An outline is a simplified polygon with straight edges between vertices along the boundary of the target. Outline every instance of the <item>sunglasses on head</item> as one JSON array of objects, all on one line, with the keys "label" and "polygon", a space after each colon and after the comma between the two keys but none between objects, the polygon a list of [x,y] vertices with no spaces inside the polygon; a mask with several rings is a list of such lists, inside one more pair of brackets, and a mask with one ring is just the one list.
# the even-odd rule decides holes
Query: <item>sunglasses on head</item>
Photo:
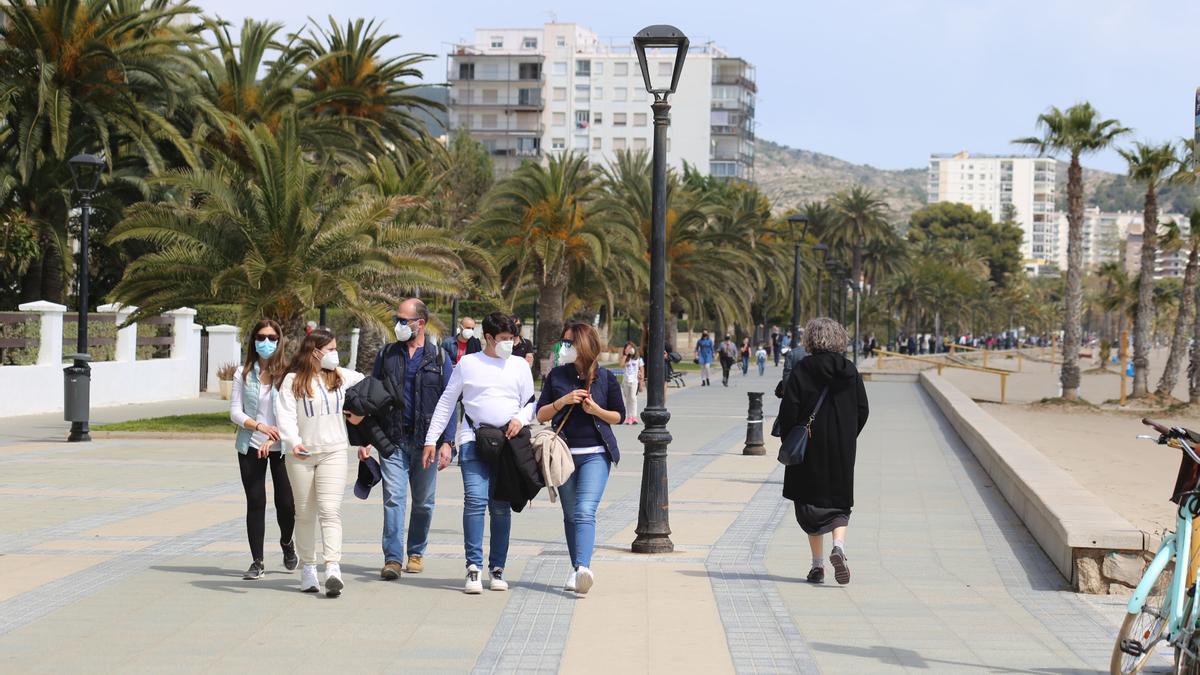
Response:
[{"label": "sunglasses on head", "polygon": [[260,342],[268,340],[272,342],[278,342],[280,336],[274,335],[259,334],[255,336],[255,342]]}]

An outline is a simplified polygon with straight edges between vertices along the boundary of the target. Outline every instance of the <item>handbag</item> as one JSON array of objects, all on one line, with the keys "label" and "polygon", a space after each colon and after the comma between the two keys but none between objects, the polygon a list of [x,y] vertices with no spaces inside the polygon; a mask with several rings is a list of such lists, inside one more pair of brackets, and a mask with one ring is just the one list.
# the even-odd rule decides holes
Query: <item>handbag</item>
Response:
[{"label": "handbag", "polygon": [[786,466],[800,465],[804,460],[807,446],[811,437],[811,427],[828,393],[828,386],[821,393],[806,424],[793,427],[783,439],[777,459],[782,464]]}]

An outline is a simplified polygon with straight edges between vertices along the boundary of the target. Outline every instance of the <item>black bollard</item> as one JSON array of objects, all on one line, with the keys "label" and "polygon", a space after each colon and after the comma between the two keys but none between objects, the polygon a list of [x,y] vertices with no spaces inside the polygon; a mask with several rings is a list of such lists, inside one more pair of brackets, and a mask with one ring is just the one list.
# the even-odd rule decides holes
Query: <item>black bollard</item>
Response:
[{"label": "black bollard", "polygon": [[746,441],[743,451],[743,455],[765,455],[763,429],[763,392],[748,392],[749,402]]}]

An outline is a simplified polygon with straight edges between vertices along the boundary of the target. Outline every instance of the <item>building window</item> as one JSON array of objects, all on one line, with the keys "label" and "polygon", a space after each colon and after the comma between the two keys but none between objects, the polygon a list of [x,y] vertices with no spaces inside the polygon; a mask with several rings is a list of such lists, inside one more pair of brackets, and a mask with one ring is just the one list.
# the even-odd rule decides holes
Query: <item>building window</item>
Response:
[{"label": "building window", "polygon": [[647,150],[647,139],[643,137],[633,138],[632,146],[633,150]]},{"label": "building window", "polygon": [[602,150],[602,137],[594,137],[592,140],[592,150],[598,151]]},{"label": "building window", "polygon": [[525,37],[523,40],[523,49],[537,49],[538,44],[536,37]]},{"label": "building window", "polygon": [[484,129],[495,129],[499,128],[498,119],[498,115],[494,114],[483,114],[481,117],[481,127]]},{"label": "building window", "polygon": [[590,77],[591,71],[591,60],[581,59],[575,61],[575,75],[579,77]]},{"label": "building window", "polygon": [[576,129],[587,129],[589,125],[589,111],[585,110],[579,110],[575,112],[575,123]]},{"label": "building window", "polygon": [[494,104],[498,102],[498,90],[494,89],[484,89],[482,92],[482,102],[485,104]]},{"label": "building window", "polygon": [[527,106],[536,106],[541,104],[541,93],[540,89],[534,88],[523,88],[518,90],[518,105]]},{"label": "building window", "polygon": [[658,76],[665,76],[670,77],[673,73],[673,68],[674,62],[663,61],[658,63]]},{"label": "building window", "polygon": [[562,47],[566,47],[566,40],[565,36],[560,35],[556,37],[556,46],[561,48]]},{"label": "building window", "polygon": [[598,61],[592,64],[592,75],[602,75],[604,71],[603,67],[605,62],[601,61]]},{"label": "building window", "polygon": [[614,87],[613,100],[616,101],[624,101],[628,100],[628,89],[625,87]]},{"label": "building window", "polygon": [[613,114],[613,126],[618,127],[622,127],[626,126],[627,122],[627,114],[623,112],[617,112]]},{"label": "building window", "polygon": [[459,80],[473,80],[475,77],[475,63],[459,63]]},{"label": "building window", "polygon": [[503,48],[503,36],[491,36],[490,41],[490,45],[492,49],[499,49]]},{"label": "building window", "polygon": [[603,87],[593,87],[593,98],[596,100],[603,100],[604,96],[603,95]]},{"label": "building window", "polygon": [[593,125],[601,125],[603,122],[603,115],[601,111],[596,111],[593,115]]},{"label": "building window", "polygon": [[590,85],[584,84],[577,84],[575,87],[575,100],[583,102],[590,100]]},{"label": "building window", "polygon": [[612,138],[612,147],[614,151],[625,150],[626,148],[626,138],[620,137],[622,138]]},{"label": "building window", "polygon": [[556,127],[562,127],[566,125],[566,117],[565,112],[553,112],[552,115],[552,125]]},{"label": "building window", "polygon": [[555,62],[553,65],[553,74],[557,76],[563,76],[567,75],[567,62]]},{"label": "building window", "polygon": [[564,138],[552,138],[552,150],[563,150],[566,146],[566,142]]},{"label": "building window", "polygon": [[628,76],[629,68],[628,62],[616,62],[614,65],[614,76]]},{"label": "building window", "polygon": [[553,100],[558,101],[565,101],[567,98],[567,91],[565,87],[554,87],[553,90]]},{"label": "building window", "polygon": [[647,126],[647,113],[634,113],[633,118],[633,125],[636,127],[643,127]]},{"label": "building window", "polygon": [[541,73],[541,64],[537,63],[521,63],[519,66],[519,80],[535,80],[540,79]]}]

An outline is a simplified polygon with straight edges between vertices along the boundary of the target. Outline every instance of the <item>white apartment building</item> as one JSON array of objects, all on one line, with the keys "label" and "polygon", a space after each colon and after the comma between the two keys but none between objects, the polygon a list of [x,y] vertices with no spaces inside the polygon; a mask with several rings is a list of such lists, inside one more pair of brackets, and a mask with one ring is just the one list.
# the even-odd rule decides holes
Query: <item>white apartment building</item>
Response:
[{"label": "white apartment building", "polygon": [[996,222],[1004,219],[1006,208],[1015,209],[1015,221],[1024,231],[1022,254],[1031,270],[1050,263],[1065,267],[1065,239],[1062,239],[1055,205],[1057,161],[1050,158],[1016,156],[975,155],[964,151],[957,154],[931,154],[928,175],[928,203],[949,202],[966,204],[979,211],[987,211]]},{"label": "white apartment building", "polygon": [[[1178,226],[1182,237],[1186,238],[1190,231],[1189,219],[1182,214],[1175,213],[1159,214],[1159,226],[1157,232],[1159,239],[1159,248],[1157,252],[1154,279],[1183,278],[1188,258],[1188,249],[1185,247],[1172,252],[1164,252],[1161,247],[1162,241],[1165,231],[1164,224],[1174,221]],[[1144,228],[1143,214],[1139,212],[1123,212],[1119,215],[1127,217],[1122,240],[1124,244],[1124,262],[1127,274],[1133,276],[1140,272],[1142,243]]]},{"label": "white apartment building", "polygon": [[[632,41],[605,42],[589,29],[576,24],[549,23],[539,28],[476,29],[472,45],[457,45],[448,56],[449,120],[451,129],[466,129],[492,153],[498,175],[508,173],[528,159],[542,160],[548,153],[580,151],[599,164],[613,159],[619,150],[651,150],[653,139],[652,110]],[[691,46],[672,103],[667,152],[668,165],[681,170],[685,162],[706,174],[748,180],[753,179],[755,95],[754,67],[742,59],[729,56],[712,44]],[[648,64],[655,75],[670,75],[674,59],[651,57]]]}]

